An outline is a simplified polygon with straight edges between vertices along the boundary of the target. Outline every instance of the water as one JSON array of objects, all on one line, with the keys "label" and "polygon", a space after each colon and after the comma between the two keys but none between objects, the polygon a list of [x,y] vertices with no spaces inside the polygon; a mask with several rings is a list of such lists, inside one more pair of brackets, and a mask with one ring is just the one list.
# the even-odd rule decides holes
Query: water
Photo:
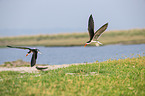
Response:
[{"label": "water", "polygon": [[[37,63],[38,64],[42,64],[57,65],[66,64],[79,63],[90,62],[94,62],[98,61],[100,62],[105,61],[109,59],[123,59],[128,57],[132,58],[133,57],[137,57],[139,53],[141,56],[145,56],[145,44],[139,44],[137,45],[110,45],[97,47],[93,46],[94,47],[88,47],[88,46],[84,48],[83,46],[75,47],[37,47],[42,53],[43,54],[38,54]],[[31,58],[31,55],[30,55],[26,57],[24,56],[27,54],[28,50],[19,49],[11,48],[0,48],[0,54],[1,52],[0,59],[0,64],[2,64],[7,61],[14,61],[20,59],[24,60],[22,61],[26,61],[30,62]]]}]

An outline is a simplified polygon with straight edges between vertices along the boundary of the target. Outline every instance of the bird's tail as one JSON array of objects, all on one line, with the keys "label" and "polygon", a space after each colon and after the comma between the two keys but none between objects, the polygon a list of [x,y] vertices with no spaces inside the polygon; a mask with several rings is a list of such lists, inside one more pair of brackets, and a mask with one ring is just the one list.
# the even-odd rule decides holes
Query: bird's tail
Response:
[{"label": "bird's tail", "polygon": [[38,52],[39,54],[43,54],[39,51]]}]

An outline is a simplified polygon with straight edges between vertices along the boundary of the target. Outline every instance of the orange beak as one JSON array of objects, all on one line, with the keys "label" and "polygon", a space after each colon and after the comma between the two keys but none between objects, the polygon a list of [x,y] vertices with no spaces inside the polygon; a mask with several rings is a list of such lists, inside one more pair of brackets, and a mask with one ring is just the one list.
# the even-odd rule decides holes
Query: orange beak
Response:
[{"label": "orange beak", "polygon": [[87,45],[86,43],[84,47]]},{"label": "orange beak", "polygon": [[29,54],[26,54],[27,57]]}]

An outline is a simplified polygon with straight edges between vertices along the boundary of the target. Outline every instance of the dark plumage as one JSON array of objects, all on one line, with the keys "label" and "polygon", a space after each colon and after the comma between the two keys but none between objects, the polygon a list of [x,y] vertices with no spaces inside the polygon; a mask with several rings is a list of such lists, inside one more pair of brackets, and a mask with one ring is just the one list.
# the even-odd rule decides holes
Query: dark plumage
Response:
[{"label": "dark plumage", "polygon": [[44,70],[48,68],[47,66],[36,66],[36,69],[40,70]]},{"label": "dark plumage", "polygon": [[90,44],[92,42],[96,42],[100,44],[103,44],[99,42],[98,39],[107,28],[108,27],[108,23],[105,24],[94,33],[94,21],[92,15],[90,15],[88,23],[88,30],[90,38],[91,39],[87,42],[86,43],[84,47],[88,44]]},{"label": "dark plumage", "polygon": [[38,51],[40,53],[39,49],[33,49],[25,47],[20,47],[14,46],[16,47],[11,46],[7,46],[7,47],[12,48],[24,49],[28,49],[29,50],[28,54],[26,54],[27,57],[30,53],[34,53],[32,54],[31,63],[31,67],[33,67],[36,63],[37,55]]}]

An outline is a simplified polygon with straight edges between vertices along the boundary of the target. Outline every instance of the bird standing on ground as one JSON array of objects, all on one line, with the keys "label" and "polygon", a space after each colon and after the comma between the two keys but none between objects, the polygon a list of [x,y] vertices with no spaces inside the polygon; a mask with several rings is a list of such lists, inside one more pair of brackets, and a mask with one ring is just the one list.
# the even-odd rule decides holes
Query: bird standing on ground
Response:
[{"label": "bird standing on ground", "polygon": [[32,67],[36,64],[37,54],[38,53],[40,53],[41,54],[39,50],[40,49],[33,49],[25,47],[18,47],[14,46],[16,47],[11,46],[7,46],[7,47],[12,48],[24,49],[28,49],[29,51],[26,55],[27,57],[30,53],[34,53],[32,54],[31,63],[31,67]]},{"label": "bird standing on ground", "polygon": [[97,43],[102,45],[103,44],[99,42],[98,39],[107,28],[108,27],[108,23],[105,24],[94,33],[94,21],[92,15],[90,15],[88,23],[88,28],[90,39],[88,42],[87,41],[84,47],[87,45],[92,43],[93,42],[97,42]]}]

